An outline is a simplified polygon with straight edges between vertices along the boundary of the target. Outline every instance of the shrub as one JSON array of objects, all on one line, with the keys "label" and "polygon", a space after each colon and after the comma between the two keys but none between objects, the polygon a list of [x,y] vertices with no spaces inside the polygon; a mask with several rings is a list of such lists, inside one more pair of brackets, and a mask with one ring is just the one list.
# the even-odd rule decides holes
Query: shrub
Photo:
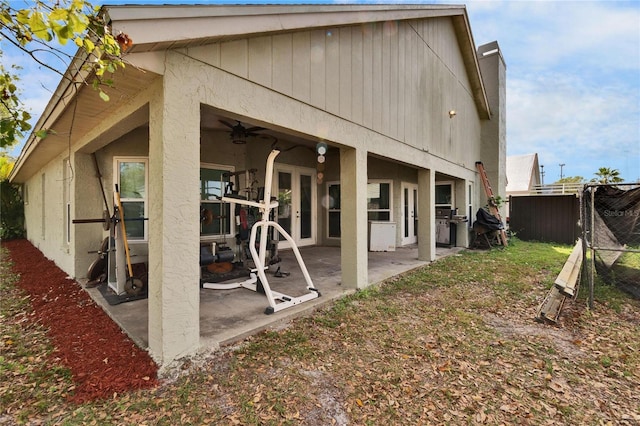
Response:
[{"label": "shrub", "polygon": [[0,181],[0,239],[7,240],[21,238],[25,237],[24,220],[24,209],[22,197],[19,186],[12,184],[7,179]]}]

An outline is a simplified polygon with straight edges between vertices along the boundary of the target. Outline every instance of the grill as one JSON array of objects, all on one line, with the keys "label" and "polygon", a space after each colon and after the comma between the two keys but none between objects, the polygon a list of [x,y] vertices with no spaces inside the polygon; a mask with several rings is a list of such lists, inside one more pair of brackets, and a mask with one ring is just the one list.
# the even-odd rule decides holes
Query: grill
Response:
[{"label": "grill", "polygon": [[445,208],[436,208],[436,214],[435,218],[436,224],[436,245],[446,247],[456,247],[457,224],[462,223],[467,221],[467,216],[457,215],[457,209]]}]

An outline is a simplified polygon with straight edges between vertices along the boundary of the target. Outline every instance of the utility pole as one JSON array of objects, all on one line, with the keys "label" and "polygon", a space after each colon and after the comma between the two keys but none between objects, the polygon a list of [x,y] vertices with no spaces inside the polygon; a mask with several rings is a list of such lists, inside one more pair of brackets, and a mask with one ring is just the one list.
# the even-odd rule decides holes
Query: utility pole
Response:
[{"label": "utility pole", "polygon": [[560,168],[560,178],[562,181],[563,177],[563,168],[565,165],[565,163],[561,163],[563,164],[559,164]]},{"label": "utility pole", "polygon": [[541,169],[540,173],[541,177],[541,185],[544,185],[544,176],[545,174],[544,169],[544,165],[540,165],[540,169]]}]

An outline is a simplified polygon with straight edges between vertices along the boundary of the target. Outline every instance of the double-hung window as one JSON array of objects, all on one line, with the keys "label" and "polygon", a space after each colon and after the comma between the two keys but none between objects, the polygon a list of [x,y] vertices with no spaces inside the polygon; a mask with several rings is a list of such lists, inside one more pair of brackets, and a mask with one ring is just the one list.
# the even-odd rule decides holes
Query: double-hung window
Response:
[{"label": "double-hung window", "polygon": [[115,165],[115,171],[114,176],[119,189],[120,200],[122,205],[127,237],[131,241],[148,241],[148,228],[146,219],[148,216],[148,159],[145,157],[114,157]]},{"label": "double-hung window", "polygon": [[[375,221],[392,221],[392,182],[383,180],[378,181],[370,180],[367,186],[367,212],[368,220]],[[328,238],[340,238],[341,228],[340,213],[341,215],[340,192],[340,184],[337,182],[327,182],[328,202]]]},{"label": "double-hung window", "polygon": [[443,182],[441,183],[437,183],[435,189],[435,207],[437,208],[454,209],[454,187],[453,182]]},{"label": "double-hung window", "polygon": [[337,182],[327,182],[328,202],[328,238],[340,238],[341,232],[341,221],[340,214],[341,216],[340,206],[341,202],[340,197],[340,184]]},{"label": "double-hung window", "polygon": [[233,167],[227,166],[208,164],[202,164],[200,170],[200,189],[201,211],[201,237],[220,237],[232,235],[234,228],[234,217],[231,213],[231,203],[226,203],[221,201],[221,197],[225,194],[225,190],[233,180],[231,174]]},{"label": "double-hung window", "polygon": [[391,202],[392,198],[391,189],[391,181],[369,181],[367,188],[367,198],[368,220],[373,221],[392,221],[392,206]]}]

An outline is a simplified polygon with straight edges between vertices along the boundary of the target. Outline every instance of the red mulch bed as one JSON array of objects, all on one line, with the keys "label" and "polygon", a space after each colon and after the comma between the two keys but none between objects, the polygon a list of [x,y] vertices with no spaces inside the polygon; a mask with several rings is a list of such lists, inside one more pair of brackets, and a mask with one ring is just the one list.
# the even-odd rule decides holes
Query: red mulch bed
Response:
[{"label": "red mulch bed", "polygon": [[157,386],[157,366],[146,351],[138,347],[91,298],[81,286],[47,258],[27,240],[13,240],[2,243],[9,250],[14,272],[20,275],[18,285],[28,293],[33,309],[29,316],[33,321],[46,327],[55,350],[52,356],[71,370],[73,380],[76,384],[75,393],[69,397],[71,401],[79,403],[111,397],[115,394],[132,390]]}]

